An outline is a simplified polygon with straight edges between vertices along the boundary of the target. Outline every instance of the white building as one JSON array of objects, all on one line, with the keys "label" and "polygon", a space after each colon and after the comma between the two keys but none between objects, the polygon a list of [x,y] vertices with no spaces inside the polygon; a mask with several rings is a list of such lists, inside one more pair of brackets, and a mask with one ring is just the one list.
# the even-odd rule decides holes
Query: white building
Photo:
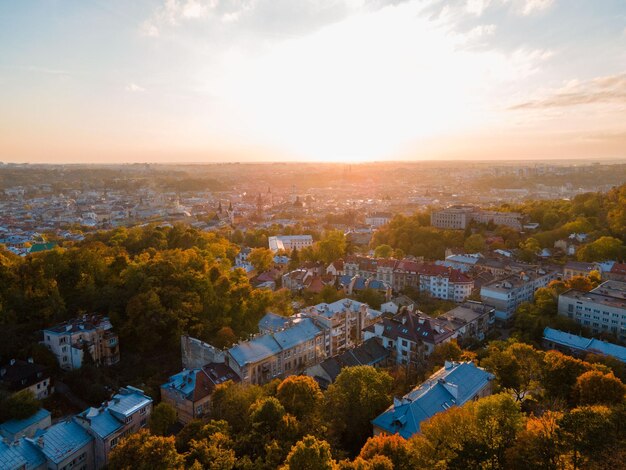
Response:
[{"label": "white building", "polygon": [[383,226],[389,223],[393,216],[391,213],[383,212],[378,212],[367,215],[365,221],[366,224],[374,227],[378,227]]},{"label": "white building", "polygon": [[289,252],[295,248],[296,250],[300,250],[306,247],[311,247],[313,243],[312,235],[284,235],[282,236],[273,236],[268,238],[269,249],[274,252],[282,250]]}]

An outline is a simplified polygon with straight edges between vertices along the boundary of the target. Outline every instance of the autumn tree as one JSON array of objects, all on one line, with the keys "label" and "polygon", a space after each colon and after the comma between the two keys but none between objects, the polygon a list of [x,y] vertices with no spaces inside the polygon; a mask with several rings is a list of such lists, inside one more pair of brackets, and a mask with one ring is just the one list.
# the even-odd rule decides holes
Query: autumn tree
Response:
[{"label": "autumn tree", "polygon": [[176,450],[174,437],[169,437],[153,436],[143,429],[124,439],[111,451],[109,458],[109,467],[122,470],[160,470],[183,469],[183,457]]},{"label": "autumn tree", "polygon": [[374,256],[377,258],[389,258],[392,256],[393,252],[394,251],[392,247],[386,244],[382,244],[377,246],[374,251]]},{"label": "autumn tree", "polygon": [[578,377],[574,388],[574,392],[580,405],[606,405],[608,406],[617,405],[624,402],[624,396],[626,389],[621,381],[611,373],[604,373],[598,370],[589,370]]},{"label": "autumn tree", "polygon": [[407,442],[405,439],[397,435],[382,435],[369,438],[360,451],[359,457],[366,461],[372,461],[374,457],[382,455],[388,458],[392,463],[395,470],[413,470],[416,466]]},{"label": "autumn tree", "polygon": [[526,470],[530,468],[540,470],[558,470],[562,468],[562,459],[560,453],[560,430],[557,421],[562,417],[562,413],[548,411],[538,417],[530,417],[526,422],[525,428],[519,432],[514,443],[506,452],[506,458],[507,468],[514,470]]},{"label": "autumn tree", "polygon": [[465,252],[470,253],[479,253],[485,251],[487,247],[485,238],[480,234],[477,233],[469,236],[464,243],[464,248]]},{"label": "autumn tree", "polygon": [[319,255],[322,261],[328,264],[344,256],[346,251],[346,240],[344,232],[340,230],[332,230],[325,233],[322,238],[318,243]]},{"label": "autumn tree", "polygon": [[295,416],[299,421],[310,417],[316,414],[322,401],[323,396],[318,384],[313,378],[306,376],[290,376],[283,380],[278,387],[276,396],[280,402],[285,407],[286,411]]},{"label": "autumn tree", "polygon": [[286,458],[285,463],[281,468],[283,470],[335,470],[336,464],[332,457],[330,446],[326,441],[315,438],[314,436],[308,435],[294,445]]},{"label": "autumn tree", "polygon": [[274,255],[272,251],[267,248],[254,248],[248,255],[247,261],[253,266],[255,270],[259,273],[267,271],[273,266],[273,259]]},{"label": "autumn tree", "polygon": [[177,415],[176,410],[168,403],[162,402],[155,406],[150,416],[149,425],[150,430],[153,435],[161,436],[165,435],[172,426],[177,420]]},{"label": "autumn tree", "polygon": [[234,468],[236,462],[236,458],[234,450],[230,448],[232,444],[229,437],[219,432],[217,432],[208,439],[197,440],[192,439],[189,444],[189,452],[184,456],[188,466],[190,466],[197,462],[202,466],[201,468],[209,470],[230,470]]}]

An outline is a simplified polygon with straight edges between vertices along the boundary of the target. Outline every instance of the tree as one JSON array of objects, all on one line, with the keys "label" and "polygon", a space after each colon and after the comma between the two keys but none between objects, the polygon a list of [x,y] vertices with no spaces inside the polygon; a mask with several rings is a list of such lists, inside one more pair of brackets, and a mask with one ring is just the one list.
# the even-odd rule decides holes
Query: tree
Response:
[{"label": "tree", "polygon": [[624,254],[624,247],[621,240],[613,237],[604,236],[582,247],[577,253],[578,260],[587,262],[613,260],[618,259]]},{"label": "tree", "polygon": [[219,420],[225,420],[232,428],[234,433],[242,432],[247,426],[249,422],[249,414],[251,405],[264,395],[262,387],[256,386],[248,386],[230,381],[217,385],[212,395],[212,403],[211,414],[214,419]]},{"label": "tree", "polygon": [[323,396],[318,384],[313,378],[306,376],[290,376],[283,380],[278,387],[276,396],[287,412],[295,416],[299,421],[315,415],[321,403]]},{"label": "tree", "polygon": [[176,410],[168,403],[162,402],[155,406],[151,414],[149,422],[150,431],[153,435],[162,436],[166,434],[173,424],[175,424],[177,420],[177,415]]},{"label": "tree", "polygon": [[274,435],[282,418],[286,414],[285,409],[278,399],[274,397],[264,397],[256,401],[250,408],[250,418],[253,428],[260,433],[266,435]]},{"label": "tree", "polygon": [[590,370],[580,375],[577,379],[574,390],[580,405],[605,405],[610,406],[617,405],[624,402],[624,396],[626,389],[621,381],[611,373],[606,373],[596,370]]},{"label": "tree", "polygon": [[146,430],[141,430],[124,439],[111,451],[109,458],[109,467],[122,470],[158,470],[183,469],[183,457],[176,450],[174,437],[151,436]]},{"label": "tree", "polygon": [[264,272],[270,269],[273,265],[273,255],[272,251],[267,248],[253,248],[249,254],[247,259],[249,263],[253,266],[258,273]]},{"label": "tree", "polygon": [[328,264],[344,256],[346,251],[346,240],[344,232],[340,230],[333,230],[326,232],[318,244],[319,249],[319,253],[321,260]]},{"label": "tree", "polygon": [[334,437],[341,446],[355,454],[363,444],[372,431],[370,421],[387,408],[391,401],[390,392],[393,385],[393,380],[389,374],[369,366],[357,366],[342,369],[335,382],[329,386],[325,396],[325,405],[324,410],[329,427]]},{"label": "tree", "polygon": [[335,462],[332,458],[330,446],[326,441],[317,439],[314,436],[308,435],[294,445],[286,458],[285,463],[281,468],[283,470],[334,470],[336,466]]},{"label": "tree", "polygon": [[466,239],[464,243],[464,250],[468,253],[479,253],[485,251],[487,247],[485,238],[480,234],[473,234]]},{"label": "tree", "polygon": [[359,457],[366,461],[370,461],[377,456],[385,456],[391,461],[394,469],[399,470],[411,470],[417,467],[413,461],[412,454],[409,448],[407,441],[403,438],[397,435],[380,435],[369,438],[360,451]]},{"label": "tree", "polygon": [[189,445],[190,449],[185,458],[188,465],[192,465],[196,462],[201,464],[201,468],[211,470],[230,470],[234,468],[236,461],[235,451],[229,448],[232,445],[229,437],[219,432],[212,435],[210,439],[195,440],[191,440]]},{"label": "tree", "polygon": [[374,251],[374,256],[377,258],[389,258],[392,256],[393,252],[394,251],[392,247],[386,244],[382,244],[377,246]]},{"label": "tree", "polygon": [[446,361],[460,361],[463,354],[463,350],[458,345],[457,341],[448,341],[448,342],[437,344],[428,359],[429,369],[437,369],[443,366]]},{"label": "tree", "polygon": [[41,403],[35,396],[32,391],[28,389],[25,389],[2,398],[0,401],[0,422],[13,419],[17,420],[21,420],[29,417],[36,413],[41,407]]},{"label": "tree", "polygon": [[568,356],[556,351],[547,351],[544,356],[544,362],[541,380],[541,384],[549,397],[569,400],[573,398],[573,389],[579,376],[584,372],[590,369],[592,366],[578,359]]},{"label": "tree", "polygon": [[526,470],[530,468],[540,470],[559,470],[562,466],[560,454],[560,441],[558,420],[562,417],[562,413],[547,411],[542,416],[529,418],[526,423],[525,429],[519,432],[513,446],[506,451],[507,468],[514,470]]}]

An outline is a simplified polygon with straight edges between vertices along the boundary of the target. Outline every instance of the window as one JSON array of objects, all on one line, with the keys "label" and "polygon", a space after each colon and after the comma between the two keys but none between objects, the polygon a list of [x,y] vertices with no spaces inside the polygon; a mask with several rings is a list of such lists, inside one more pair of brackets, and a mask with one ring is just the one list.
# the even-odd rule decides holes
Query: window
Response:
[{"label": "window", "polygon": [[[140,414],[142,415],[146,413],[146,407],[145,407],[140,410]],[[201,407],[200,408],[201,410]]]},{"label": "window", "polygon": [[125,419],[125,423],[127,424],[133,421],[131,420],[133,419],[132,416],[127,417]]}]

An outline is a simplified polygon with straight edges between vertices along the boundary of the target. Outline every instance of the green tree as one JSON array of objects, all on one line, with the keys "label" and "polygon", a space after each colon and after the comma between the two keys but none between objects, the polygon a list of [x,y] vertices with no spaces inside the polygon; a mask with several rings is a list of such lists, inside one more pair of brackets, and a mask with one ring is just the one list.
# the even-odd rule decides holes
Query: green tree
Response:
[{"label": "green tree", "polygon": [[614,237],[604,236],[582,247],[577,253],[578,260],[587,262],[613,260],[618,259],[624,255],[624,246],[621,240]]},{"label": "green tree", "polygon": [[168,403],[162,402],[155,406],[150,416],[149,425],[150,430],[153,435],[161,436],[166,435],[168,431],[177,421],[177,415],[176,410]]},{"label": "green tree", "polygon": [[35,396],[32,391],[28,389],[25,389],[18,392],[11,394],[0,399],[0,421],[4,421],[13,419],[17,420],[21,420],[29,417],[36,413],[41,407],[41,403]]},{"label": "green tree", "polygon": [[185,456],[188,467],[196,462],[203,466],[200,468],[211,470],[230,470],[234,468],[236,461],[235,451],[229,447],[233,444],[228,437],[219,432],[212,435],[210,439],[196,440],[191,440],[189,446],[190,450]]},{"label": "green tree", "polygon": [[378,370],[369,365],[343,368],[335,382],[329,386],[325,396],[324,413],[331,432],[336,441],[344,448],[356,454],[371,433],[371,421],[386,408],[391,402],[390,392],[393,385],[393,380],[389,374],[384,371]]},{"label": "green tree", "polygon": [[377,246],[374,251],[374,256],[377,258],[389,258],[392,256],[393,252],[394,251],[392,247],[386,244],[382,244],[382,245]]},{"label": "green tree", "polygon": [[141,430],[124,439],[111,451],[109,458],[109,464],[110,468],[122,470],[160,470],[183,469],[183,457],[176,450],[174,437],[151,436],[146,430]]},{"label": "green tree", "polygon": [[340,230],[333,230],[326,232],[318,244],[320,259],[328,264],[344,256],[346,251],[346,240],[344,232]]},{"label": "green tree", "polygon": [[332,457],[330,446],[326,441],[317,439],[314,436],[308,435],[294,445],[288,455],[281,470],[335,470],[336,464]]},{"label": "green tree", "polygon": [[479,253],[485,251],[487,247],[485,238],[480,234],[473,234],[466,239],[464,243],[464,250],[468,253]]}]

